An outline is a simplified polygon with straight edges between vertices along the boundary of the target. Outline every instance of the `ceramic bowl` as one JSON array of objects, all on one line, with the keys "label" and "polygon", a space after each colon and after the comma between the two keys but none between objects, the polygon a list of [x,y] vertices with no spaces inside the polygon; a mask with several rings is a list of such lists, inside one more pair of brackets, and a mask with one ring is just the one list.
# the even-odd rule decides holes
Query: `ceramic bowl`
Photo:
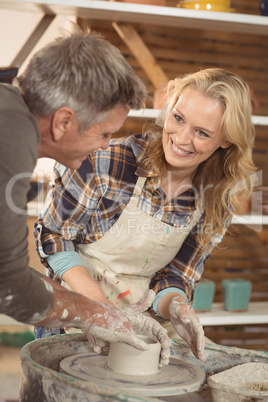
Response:
[{"label": "ceramic bowl", "polygon": [[144,341],[149,345],[149,349],[145,351],[139,350],[127,344],[118,342],[116,343],[111,343],[108,355],[108,367],[114,372],[123,374],[128,375],[153,375],[158,373],[159,367],[158,369],[161,347],[161,345],[158,341],[147,336],[137,335]]}]

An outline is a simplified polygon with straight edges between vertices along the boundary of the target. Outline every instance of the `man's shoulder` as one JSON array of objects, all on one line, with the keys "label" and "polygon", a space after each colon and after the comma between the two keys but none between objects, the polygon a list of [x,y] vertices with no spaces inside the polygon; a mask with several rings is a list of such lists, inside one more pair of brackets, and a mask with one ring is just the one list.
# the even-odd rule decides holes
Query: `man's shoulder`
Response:
[{"label": "man's shoulder", "polygon": [[107,149],[97,151],[90,155],[90,159],[94,172],[98,175],[119,175],[122,170],[128,169],[126,170],[132,169],[136,170],[137,160],[138,157],[142,151],[144,143],[143,136],[139,134],[121,138],[116,138],[111,140],[110,145]]},{"label": "man's shoulder", "polygon": [[1,109],[7,109],[11,107],[14,108],[14,107],[20,109],[24,107],[25,107],[22,96],[21,95],[17,88],[13,86],[10,84],[5,84],[1,83],[0,86],[0,105]]},{"label": "man's shoulder", "polygon": [[116,138],[111,140],[110,145],[107,151],[111,153],[111,154],[117,152],[122,153],[126,152],[129,156],[129,154],[133,154],[133,156],[136,160],[140,154],[141,153],[145,143],[145,140],[142,134],[136,134],[132,135],[120,138]]}]

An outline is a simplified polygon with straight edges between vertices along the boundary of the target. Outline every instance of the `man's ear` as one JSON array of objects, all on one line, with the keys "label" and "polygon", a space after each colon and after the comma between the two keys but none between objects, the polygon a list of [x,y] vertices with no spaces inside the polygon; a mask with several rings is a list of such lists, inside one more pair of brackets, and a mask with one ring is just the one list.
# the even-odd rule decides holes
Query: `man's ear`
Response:
[{"label": "man's ear", "polygon": [[233,144],[229,142],[230,141],[224,140],[223,141],[221,145],[221,148],[225,149],[231,146]]},{"label": "man's ear", "polygon": [[62,108],[56,110],[53,115],[51,121],[51,128],[53,139],[56,142],[60,140],[62,138],[66,131],[70,129],[74,121],[75,117],[75,112],[70,108],[66,107],[62,107]]}]

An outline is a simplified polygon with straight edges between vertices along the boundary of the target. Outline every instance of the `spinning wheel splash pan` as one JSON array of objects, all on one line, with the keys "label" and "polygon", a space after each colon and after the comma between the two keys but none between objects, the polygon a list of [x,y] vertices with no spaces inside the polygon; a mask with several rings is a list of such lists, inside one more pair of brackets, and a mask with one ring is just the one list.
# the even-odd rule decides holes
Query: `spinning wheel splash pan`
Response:
[{"label": "spinning wheel splash pan", "polygon": [[107,354],[96,355],[95,353],[84,353],[82,354],[70,356],[62,360],[60,364],[60,371],[64,373],[91,383],[97,384],[101,386],[107,385],[111,388],[141,396],[166,396],[177,395],[195,391],[200,389],[205,381],[205,374],[202,369],[191,364],[175,359],[170,359],[169,365],[160,368],[156,374],[152,375],[129,375],[119,374],[108,368],[107,361]]}]

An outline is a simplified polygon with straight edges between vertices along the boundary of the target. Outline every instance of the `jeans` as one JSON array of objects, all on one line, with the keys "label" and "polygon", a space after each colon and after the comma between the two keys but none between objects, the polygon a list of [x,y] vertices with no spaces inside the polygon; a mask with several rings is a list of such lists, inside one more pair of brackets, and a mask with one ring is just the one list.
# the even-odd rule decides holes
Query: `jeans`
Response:
[{"label": "jeans", "polygon": [[64,329],[60,328],[51,328],[35,327],[34,329],[35,335],[35,339],[46,338],[54,335],[65,334],[65,333]]}]

